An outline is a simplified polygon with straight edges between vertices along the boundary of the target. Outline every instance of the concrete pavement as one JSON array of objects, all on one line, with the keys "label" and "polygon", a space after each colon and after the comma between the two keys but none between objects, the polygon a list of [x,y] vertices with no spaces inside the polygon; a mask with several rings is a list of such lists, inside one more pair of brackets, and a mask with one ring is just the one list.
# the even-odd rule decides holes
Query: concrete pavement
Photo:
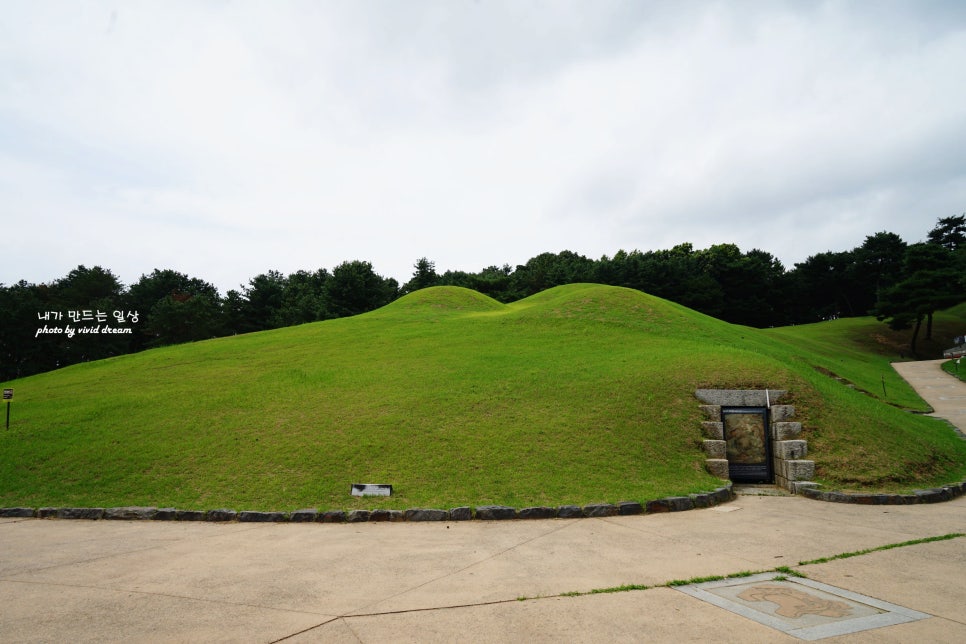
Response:
[{"label": "concrete pavement", "polygon": [[798,568],[801,561],[966,530],[966,497],[942,504],[907,506],[861,506],[823,503],[796,497],[747,496],[717,508],[667,514],[590,519],[483,522],[366,524],[269,524],[3,519],[0,528],[0,642],[121,641],[344,642],[445,641],[695,641],[792,642],[792,637],[669,588],[577,596],[560,595],[629,584],[660,585],[669,581],[791,566],[814,580],[933,615],[930,619],[828,639],[835,642],[966,641],[966,537],[921,544]]},{"label": "concrete pavement", "polygon": [[[933,409],[932,415],[949,421],[966,434],[966,383],[944,372],[940,366],[946,359],[924,361],[892,363],[895,369]],[[960,368],[966,370],[966,363],[961,363]]]},{"label": "concrete pavement", "polygon": [[[903,506],[867,506],[816,502],[799,497],[743,496],[723,506],[677,513],[585,519],[403,523],[303,524],[0,519],[0,641],[7,642],[471,642],[641,642],[795,642],[797,638],[663,585],[670,581],[790,567],[812,580],[929,615],[926,619],[823,639],[829,642],[966,642],[966,537],[916,544],[803,566],[799,562],[966,531],[966,496],[947,503]],[[651,586],[645,590],[567,596],[628,584]]]}]

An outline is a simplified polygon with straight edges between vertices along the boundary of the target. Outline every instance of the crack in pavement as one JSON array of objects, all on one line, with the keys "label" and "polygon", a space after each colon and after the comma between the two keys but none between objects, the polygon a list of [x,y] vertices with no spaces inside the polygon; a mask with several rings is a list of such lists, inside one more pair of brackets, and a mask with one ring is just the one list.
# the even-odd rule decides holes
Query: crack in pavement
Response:
[{"label": "crack in pavement", "polygon": [[[649,586],[619,587],[612,589],[593,590],[579,593],[561,592],[539,596],[429,607],[392,610],[379,612],[346,614],[273,641],[274,644],[322,627],[335,621],[341,621],[358,641],[362,642],[348,621],[354,618],[378,617],[423,612],[427,612],[515,603],[521,601],[529,601],[569,597],[582,597],[607,592],[625,592],[669,588],[682,585],[671,580]],[[927,611],[920,611],[939,619],[966,625],[966,622]],[[493,555],[489,559],[547,535],[541,535],[527,540]],[[716,579],[732,578],[737,579],[748,577],[748,573],[738,573],[730,576],[716,576]],[[793,567],[796,570],[818,562],[806,562]],[[760,571],[756,574],[780,573],[778,569]],[[854,556],[864,556],[880,550],[872,550],[868,552],[858,553]],[[700,584],[702,578],[695,578],[688,583]],[[901,544],[903,547],[921,545],[917,543]],[[701,601],[699,598],[691,597],[696,601]],[[840,583],[838,588],[842,588]]]},{"label": "crack in pavement", "polygon": [[519,548],[532,542],[550,535],[568,527],[573,524],[567,523],[519,542],[514,545],[476,561],[456,570],[440,575],[406,589],[364,605],[346,614],[345,616],[357,616],[357,612],[395,598],[418,589],[435,582],[458,574]]},{"label": "crack in pavement", "polygon": [[[4,578],[0,578],[0,583],[20,584],[38,586],[46,586],[87,590],[96,590],[111,593],[123,593],[147,596],[162,597],[190,601],[232,606],[251,608],[281,612],[308,615],[328,615],[314,611],[301,610],[243,602],[238,602],[185,595],[119,587],[104,586],[89,584],[72,584],[60,582],[38,581]],[[341,615],[332,615],[332,619],[338,619]]]},{"label": "crack in pavement", "polygon": [[359,607],[342,615],[275,640],[271,644],[284,641],[327,625],[338,620],[342,621],[358,641],[362,642],[347,620],[354,618],[373,617],[420,612],[466,608],[516,602],[517,598],[452,605],[435,606],[364,613],[360,611],[401,596],[433,583],[461,573],[479,565],[571,526],[573,522],[568,522],[547,531],[524,540],[453,571],[436,576],[423,582]]}]

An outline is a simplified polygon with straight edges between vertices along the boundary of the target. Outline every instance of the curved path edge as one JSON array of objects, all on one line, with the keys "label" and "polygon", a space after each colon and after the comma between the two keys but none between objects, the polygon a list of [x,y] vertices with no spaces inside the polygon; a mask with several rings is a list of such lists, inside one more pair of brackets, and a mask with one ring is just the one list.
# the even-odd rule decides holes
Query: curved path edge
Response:
[{"label": "curved path edge", "polygon": [[[946,359],[891,363],[897,372],[933,410],[928,415],[948,421],[961,437],[966,438],[966,383],[940,369]],[[834,491],[820,491],[814,488],[802,488],[798,493],[807,498],[831,502],[871,505],[903,505],[949,501],[966,494],[966,481],[937,488],[917,490],[910,494],[852,494]]]},{"label": "curved path edge", "polygon": [[958,430],[961,436],[966,436],[966,383],[942,370],[941,365],[948,360],[940,359],[923,361],[891,363],[895,370],[933,410],[928,415],[946,420]]},{"label": "curved path edge", "polygon": [[140,507],[93,508],[22,507],[0,508],[0,518],[80,519],[95,520],[154,520],[226,522],[231,521],[269,523],[275,522],[310,523],[408,522],[439,521],[494,520],[572,518],[593,518],[674,512],[713,507],[733,500],[736,496],[729,482],[711,492],[662,498],[644,503],[626,501],[615,504],[601,503],[579,506],[575,505],[526,507],[519,509],[501,505],[465,506],[448,510],[419,508],[404,510],[340,510],[320,511],[315,508],[286,512],[239,511],[224,509],[191,511],[172,508]]}]

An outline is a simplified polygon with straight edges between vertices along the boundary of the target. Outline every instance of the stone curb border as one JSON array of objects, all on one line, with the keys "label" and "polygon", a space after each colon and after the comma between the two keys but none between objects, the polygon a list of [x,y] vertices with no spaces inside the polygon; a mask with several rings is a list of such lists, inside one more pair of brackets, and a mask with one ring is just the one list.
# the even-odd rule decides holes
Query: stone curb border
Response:
[{"label": "stone curb border", "polygon": [[45,507],[36,509],[23,507],[0,508],[0,518],[78,519],[97,520],[164,520],[169,521],[335,523],[494,520],[571,518],[586,518],[648,514],[683,511],[716,506],[733,500],[735,496],[730,483],[726,486],[718,488],[712,492],[665,498],[641,503],[628,501],[611,504],[605,503],[551,507],[539,506],[518,509],[499,505],[485,505],[474,508],[467,506],[449,509],[365,510],[329,510],[305,509],[292,512],[266,512],[219,509],[204,511],[194,511],[149,507],[87,508],[65,508]]},{"label": "stone curb border", "polygon": [[847,493],[835,491],[821,491],[815,488],[803,487],[798,489],[797,494],[810,499],[831,502],[867,505],[909,505],[934,503],[950,501],[966,494],[966,481],[956,484],[923,490],[915,490],[910,494],[881,494]]},{"label": "stone curb border", "polygon": [[[330,523],[443,521],[586,518],[664,513],[713,507],[734,500],[735,495],[730,484],[712,492],[657,499],[644,504],[628,501],[611,504],[566,505],[557,507],[540,506],[518,509],[500,505],[466,506],[451,509],[363,510],[328,510],[306,509],[290,512],[237,511],[229,509],[198,511],[148,507],[86,508],[24,507],[0,508],[0,518],[80,519],[93,520],[160,520],[173,521]],[[847,493],[835,491],[823,491],[810,487],[800,487],[796,494],[813,500],[864,505],[908,505],[946,502],[966,495],[966,481],[957,484],[917,491],[910,494]]]}]

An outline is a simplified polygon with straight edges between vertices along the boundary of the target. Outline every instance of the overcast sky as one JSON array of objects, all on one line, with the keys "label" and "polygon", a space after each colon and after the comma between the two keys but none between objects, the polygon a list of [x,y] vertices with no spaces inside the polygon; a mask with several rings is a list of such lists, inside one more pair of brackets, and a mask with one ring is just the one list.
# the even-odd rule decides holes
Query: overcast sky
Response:
[{"label": "overcast sky", "polygon": [[896,232],[908,242],[922,241],[937,219],[966,212],[966,1],[765,2],[442,0],[60,2],[41,0],[0,0],[0,282],[49,282],[80,264],[108,267],[127,285],[155,268],[171,268],[214,283],[224,293],[273,268],[287,273],[333,267],[345,260],[369,260],[379,274],[406,282],[418,257],[429,257],[439,272],[521,264],[541,252],[571,250],[595,259],[621,249],[658,250],[691,241],[697,249],[724,242],[771,252],[789,268],[812,254],[853,249],[876,231]]}]

